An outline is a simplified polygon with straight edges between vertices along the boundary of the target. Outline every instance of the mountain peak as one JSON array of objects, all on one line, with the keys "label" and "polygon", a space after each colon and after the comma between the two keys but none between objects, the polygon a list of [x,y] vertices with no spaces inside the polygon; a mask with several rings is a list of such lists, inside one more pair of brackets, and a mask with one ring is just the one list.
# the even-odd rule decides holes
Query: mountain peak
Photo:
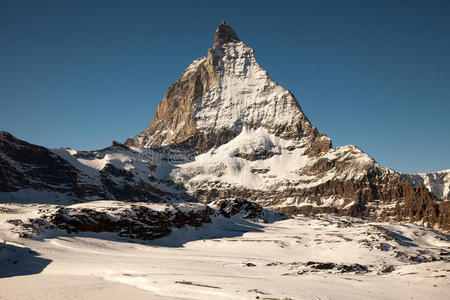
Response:
[{"label": "mountain peak", "polygon": [[228,24],[224,21],[222,21],[222,22],[217,29],[216,32],[214,39],[214,44],[221,44],[231,42],[241,41],[240,40],[236,33],[229,24]]},{"label": "mountain peak", "polygon": [[206,56],[193,61],[185,70],[179,80],[168,89],[154,115],[150,126],[138,135],[127,140],[124,145],[147,147],[162,145],[181,144],[199,153],[203,153],[227,143],[245,131],[255,131],[260,128],[259,135],[262,131],[297,144],[308,145],[308,153],[314,154],[328,151],[331,147],[331,141],[328,137],[320,135],[315,127],[313,127],[290,92],[277,84],[257,62],[252,49],[240,41],[233,29],[226,22],[222,22],[216,32],[214,44]]}]

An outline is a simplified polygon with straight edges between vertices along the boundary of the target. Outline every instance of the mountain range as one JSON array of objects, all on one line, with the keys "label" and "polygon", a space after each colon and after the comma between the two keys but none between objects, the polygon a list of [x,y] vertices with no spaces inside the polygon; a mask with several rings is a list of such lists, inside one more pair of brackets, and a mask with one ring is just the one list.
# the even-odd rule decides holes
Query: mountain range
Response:
[{"label": "mountain range", "polygon": [[275,82],[257,62],[254,50],[242,42],[236,32],[224,21],[216,31],[213,45],[204,56],[192,62],[184,71],[178,81],[169,87],[158,107],[148,128],[123,143],[113,141],[110,147],[92,151],[79,151],[68,148],[50,149],[25,142],[6,132],[0,132],[0,202],[9,202],[58,204],[106,199],[111,200],[179,203],[186,202],[209,202],[238,198],[258,203],[263,207],[287,214],[305,214],[332,213],[367,219],[412,223],[446,231],[450,230],[450,170],[420,174],[405,174],[379,165],[375,160],[355,146],[332,147],[332,140],[312,125],[292,93]]}]

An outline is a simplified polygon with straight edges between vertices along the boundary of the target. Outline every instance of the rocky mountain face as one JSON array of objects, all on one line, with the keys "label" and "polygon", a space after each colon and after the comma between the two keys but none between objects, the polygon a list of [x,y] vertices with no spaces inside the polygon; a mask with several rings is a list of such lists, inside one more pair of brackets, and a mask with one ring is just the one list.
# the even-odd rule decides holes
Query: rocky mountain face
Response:
[{"label": "rocky mountain face", "polygon": [[183,73],[180,79],[169,88],[157,109],[150,126],[137,136],[127,140],[125,145],[147,147],[155,145],[183,144],[201,153],[229,142],[244,130],[262,128],[279,137],[303,142],[313,152],[327,151],[331,146],[331,141],[325,136],[319,134],[316,128],[312,126],[291,93],[277,84],[256,61],[254,50],[241,42],[231,27],[223,22],[216,31],[213,48],[209,49],[207,55],[192,62]]},{"label": "rocky mountain face", "polygon": [[23,142],[6,133],[2,133],[0,148],[0,200],[9,201],[23,197],[34,197],[22,191],[58,192],[73,201],[108,199],[131,201],[171,202],[195,201],[208,203],[220,199],[242,198],[259,203],[264,207],[291,214],[300,213],[336,213],[363,218],[409,222],[450,231],[449,172],[413,175],[402,174],[380,166],[369,156],[354,146],[332,148],[330,139],[315,128],[306,117],[292,93],[277,84],[256,61],[254,50],[243,43],[228,24],[222,23],[217,30],[212,48],[207,51],[207,55],[192,62],[181,75],[180,79],[169,88],[160,103],[149,127],[136,136],[128,139],[124,145],[116,142],[110,147],[95,151],[78,151],[71,149],[48,149]]},{"label": "rocky mountain face", "polygon": [[73,192],[77,180],[75,168],[66,161],[45,148],[40,146],[33,145],[15,138],[11,134],[2,131],[0,134],[0,179],[0,191],[5,192],[15,192],[27,187],[38,190],[53,189],[62,193]]},{"label": "rocky mountain face", "polygon": [[[66,148],[62,149],[51,149],[31,144],[18,139],[6,132],[0,132],[0,202],[41,202],[60,203],[107,199],[113,199],[131,201],[139,201],[164,202],[177,200],[180,196],[180,192],[172,193],[169,186],[154,184],[149,176],[150,172],[149,166],[144,162],[137,160],[140,153],[114,141],[110,147],[94,151],[78,151]],[[183,195],[182,200],[187,201],[192,200]]]},{"label": "rocky mountain face", "polygon": [[408,174],[401,174],[401,176],[409,181],[416,186],[424,186],[434,194],[438,199],[443,200],[450,200],[450,169],[448,170],[444,170],[430,173]]}]

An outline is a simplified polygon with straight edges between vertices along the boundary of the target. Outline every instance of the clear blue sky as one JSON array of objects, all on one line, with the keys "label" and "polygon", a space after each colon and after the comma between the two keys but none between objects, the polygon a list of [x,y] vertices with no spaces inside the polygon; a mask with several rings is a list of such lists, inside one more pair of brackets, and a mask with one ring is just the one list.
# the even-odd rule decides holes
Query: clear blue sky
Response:
[{"label": "clear blue sky", "polygon": [[319,1],[94,1],[42,1],[0,0],[0,128],[30,142],[50,147],[68,146],[78,149],[93,149],[108,146],[112,139],[122,141],[148,127],[156,107],[170,84],[177,80],[184,68],[193,60],[204,55],[212,43],[215,30],[223,18],[232,25],[242,40],[255,49],[258,61],[276,81],[293,92],[311,122],[331,137],[335,146],[354,144],[373,157],[382,165],[406,172],[431,171],[450,168],[450,1]]}]

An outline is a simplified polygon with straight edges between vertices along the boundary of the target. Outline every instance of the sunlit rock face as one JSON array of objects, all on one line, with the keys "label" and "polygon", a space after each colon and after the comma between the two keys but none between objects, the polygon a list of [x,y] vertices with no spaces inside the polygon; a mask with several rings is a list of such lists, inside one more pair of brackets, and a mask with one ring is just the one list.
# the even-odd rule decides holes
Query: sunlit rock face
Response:
[{"label": "sunlit rock face", "polygon": [[[331,145],[331,141],[318,133],[317,129],[311,125],[292,94],[287,90],[277,84],[256,61],[254,50],[243,43],[228,24],[222,23],[216,31],[213,47],[207,51],[207,55],[192,62],[182,74],[180,79],[169,88],[157,109],[150,126],[140,134],[126,141],[126,145],[146,147],[154,145],[165,145],[183,143],[202,153],[228,142],[246,129],[264,128],[270,133],[283,138],[303,142],[315,152],[327,151]],[[320,142],[313,143],[319,136]]]}]

